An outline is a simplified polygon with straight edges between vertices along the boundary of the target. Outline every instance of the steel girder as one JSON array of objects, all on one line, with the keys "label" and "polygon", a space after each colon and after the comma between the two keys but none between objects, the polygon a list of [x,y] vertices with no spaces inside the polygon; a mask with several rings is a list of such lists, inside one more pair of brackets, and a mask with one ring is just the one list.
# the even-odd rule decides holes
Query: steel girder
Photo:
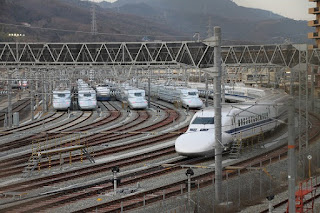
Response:
[{"label": "steel girder", "polygon": [[[159,66],[184,65],[196,68],[213,67],[214,47],[201,42],[185,41],[178,41],[176,42],[142,42],[102,43],[0,43],[0,66],[19,66],[81,66]],[[228,65],[233,65],[264,64],[269,65],[273,64],[278,66],[293,67],[299,63],[299,57],[302,52],[293,46],[295,45],[240,45],[238,46],[222,46],[222,62]],[[308,62],[319,65],[320,57],[318,50],[312,50]]]}]

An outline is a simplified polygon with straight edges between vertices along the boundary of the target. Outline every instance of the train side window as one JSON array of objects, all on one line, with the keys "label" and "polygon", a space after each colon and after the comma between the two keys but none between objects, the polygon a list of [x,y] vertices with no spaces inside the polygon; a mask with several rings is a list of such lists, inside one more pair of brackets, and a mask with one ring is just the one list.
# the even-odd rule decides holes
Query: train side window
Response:
[{"label": "train side window", "polygon": [[240,128],[240,120],[238,120],[238,125]]}]

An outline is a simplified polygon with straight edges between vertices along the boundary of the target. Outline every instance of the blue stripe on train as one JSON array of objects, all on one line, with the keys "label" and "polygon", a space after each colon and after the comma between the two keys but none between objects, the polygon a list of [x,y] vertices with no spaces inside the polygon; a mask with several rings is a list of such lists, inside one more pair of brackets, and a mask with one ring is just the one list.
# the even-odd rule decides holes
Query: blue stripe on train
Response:
[{"label": "blue stripe on train", "polygon": [[275,121],[281,117],[279,116],[283,116],[281,115],[278,116],[274,118],[268,118],[268,119],[253,123],[239,127],[237,127],[233,129],[225,131],[225,133],[231,134],[235,134],[237,132],[245,131],[249,130],[253,128],[262,127],[260,126],[266,125],[272,122],[277,122]]},{"label": "blue stripe on train", "polygon": [[109,97],[97,97],[97,100],[100,101],[109,101],[112,99]]}]

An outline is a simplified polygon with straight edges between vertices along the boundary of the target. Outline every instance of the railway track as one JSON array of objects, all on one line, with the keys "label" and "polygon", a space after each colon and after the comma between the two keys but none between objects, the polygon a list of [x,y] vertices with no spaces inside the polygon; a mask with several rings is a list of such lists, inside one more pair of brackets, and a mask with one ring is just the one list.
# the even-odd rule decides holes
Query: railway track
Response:
[{"label": "railway track", "polygon": [[[137,130],[132,134],[125,133],[123,134],[116,134],[115,130],[116,131],[124,131],[147,120],[148,116],[145,111],[138,111],[141,116],[139,120],[139,116],[133,121],[137,122],[131,122],[125,125],[111,129],[108,134],[103,134],[103,139],[101,139],[101,134],[97,134],[90,138],[89,137],[85,139],[87,144],[92,146],[93,145],[97,145],[110,143],[110,142],[130,137],[134,136],[138,134],[143,134]],[[140,141],[122,146],[111,147],[107,146],[107,147],[99,150],[94,153],[94,157],[98,157],[127,150],[136,148],[154,143],[158,141],[156,137],[152,139],[139,140]],[[24,168],[24,164],[20,166],[17,166],[8,170],[6,169],[1,171],[0,177],[6,177],[18,174],[22,172]],[[8,159],[11,161],[2,166],[6,167],[19,164],[17,163],[25,163],[30,156],[31,152],[29,155],[17,157],[16,159]],[[60,159],[56,159],[51,161],[50,166],[52,167],[60,165]],[[165,136],[159,136],[160,141],[161,140],[176,136],[173,134]],[[144,128],[144,130],[152,130],[158,128],[159,124],[149,127]],[[73,162],[81,161],[81,156],[76,156],[73,158]],[[42,164],[42,168],[46,168],[49,166],[48,161],[44,161]],[[167,125],[171,118],[169,117],[164,121],[163,125]],[[72,145],[69,141],[63,145]],[[64,157],[64,161],[68,161],[68,157]],[[183,129],[182,132],[183,132],[187,129]]]},{"label": "railway track", "polygon": [[[32,143],[32,141],[35,141],[40,142],[46,140],[46,141],[60,138],[60,140],[62,140],[64,136],[72,134],[75,132],[86,131],[109,123],[117,119],[121,114],[119,111],[111,111],[111,113],[103,119],[82,127],[74,128],[72,127],[78,124],[83,122],[91,117],[92,113],[93,112],[86,112],[91,114],[90,115],[90,116],[85,116],[88,118],[80,122],[76,123],[74,119],[74,125],[69,123],[65,125],[61,125],[57,127],[46,129],[46,132],[40,135],[34,136],[31,137],[33,138],[24,138],[14,141],[12,141],[8,144],[10,144],[10,148],[19,148],[23,145],[27,145]],[[2,166],[7,167],[10,165],[17,165],[17,163],[22,163],[26,161],[26,157],[30,156],[31,152],[21,156],[16,157],[8,160],[11,162],[6,161],[4,165],[0,162],[1,167]],[[10,149],[2,146],[6,146],[6,144],[0,146],[0,150],[4,151]],[[43,122],[38,125],[43,125]],[[57,133],[50,133],[52,132],[56,132],[57,130]],[[70,131],[69,133],[66,131]],[[2,177],[1,173],[0,177]],[[19,128],[17,131],[20,130]],[[112,106],[111,103],[110,106]],[[115,107],[112,108],[115,109]],[[65,133],[60,133],[63,132]]]},{"label": "railway track", "polygon": [[[163,191],[166,190],[166,198],[182,194],[180,192],[186,192],[187,189],[182,187],[185,183],[186,180],[182,180],[163,186],[139,193],[135,193],[134,195],[126,196],[122,198],[96,205],[76,211],[74,212],[92,212],[98,209],[103,212],[120,212],[121,210],[125,211],[128,210],[159,201],[163,199]],[[282,148],[274,150],[270,150],[268,153],[264,153],[259,155],[231,165],[229,166],[235,166],[243,169],[239,169],[242,174],[248,172],[247,167],[259,167],[264,166],[270,164],[270,159],[274,162],[280,160],[279,157],[280,155],[282,160],[287,155],[287,146],[282,147]],[[212,185],[212,177],[214,176],[214,172],[206,172],[204,174],[192,177],[192,181],[198,181],[200,188]],[[319,137],[320,131],[320,121],[318,117],[314,115],[309,119],[312,123],[312,131],[310,131],[310,137],[311,141]],[[228,178],[232,178],[238,176],[238,171],[230,172],[228,170]],[[223,178],[226,178],[226,170],[223,173]]]},{"label": "railway track", "polygon": [[[175,136],[176,135],[172,135],[168,134],[170,135],[163,135],[157,138],[152,138],[148,140],[143,141],[144,144],[148,143],[148,144],[163,140],[166,138],[170,138]],[[171,147],[166,150],[153,153],[153,155],[157,156],[162,155],[163,155],[163,151],[165,153],[174,153],[174,151],[173,147]],[[145,153],[140,156],[137,157],[142,157],[146,159],[152,158],[152,155],[152,153]],[[126,146],[128,147],[115,147],[115,150],[117,150],[117,152],[122,149],[123,150],[130,149],[130,146]],[[141,146],[141,144],[132,144],[131,147],[137,147]],[[160,127],[162,125],[156,124],[152,129]],[[116,152],[113,150],[108,150],[109,154],[110,153]],[[7,190],[10,188],[3,188],[0,190]],[[171,116],[168,116],[170,121],[172,123]],[[165,121],[163,122],[167,122],[168,118],[163,120]],[[146,127],[145,130],[150,129],[150,127]],[[104,154],[106,153],[106,149],[104,152],[99,154]],[[100,171],[103,169],[99,168],[98,167],[98,171]],[[123,165],[121,164],[117,163],[117,165]],[[39,180],[35,181],[39,183]],[[106,169],[110,169],[110,167],[109,167]],[[120,162],[124,162],[126,161],[122,161]],[[22,190],[21,188],[18,190]],[[47,182],[46,184],[48,184]],[[184,130],[185,132],[185,129]]]},{"label": "railway track", "polygon": [[47,124],[56,120],[62,117],[62,116],[66,114],[63,112],[61,113],[52,113],[39,119],[32,121],[34,122],[29,122],[26,124],[22,125],[18,127],[14,127],[9,129],[10,130],[1,131],[0,133],[0,137],[6,136],[14,133],[23,131],[27,130],[34,131],[31,129],[42,125]]},{"label": "railway track", "polygon": [[[122,210],[127,210],[158,201],[163,199],[163,190],[166,190],[166,198],[178,195],[186,191],[186,188],[182,186],[185,184],[185,180],[181,180],[167,185],[140,192],[111,201],[106,202],[76,211],[77,212],[92,212],[97,210],[105,212],[118,212]],[[282,160],[286,155],[287,151],[286,146],[272,150],[267,153],[264,153],[237,163],[231,165],[241,168],[241,173],[247,172],[247,167],[259,167],[270,164],[270,160],[275,161],[279,160],[280,155]],[[59,198],[55,199],[51,202],[45,203],[42,205],[36,205],[29,208],[24,212],[39,211],[54,207],[55,206],[64,204],[75,200],[87,198],[93,194],[104,192],[112,192],[112,187],[110,182],[109,189],[107,185],[93,191],[80,192],[78,191],[74,192],[72,196],[66,195],[61,199]],[[198,180],[199,182],[199,187],[204,187],[212,184],[212,179],[214,172],[210,171],[192,178],[193,181]],[[310,119],[313,125],[312,131],[310,131],[310,139],[319,136],[319,119],[313,116]],[[229,173],[227,177],[232,178],[238,175],[238,171]],[[135,178],[132,178],[131,184],[138,182]],[[136,175],[133,176],[139,176],[139,182],[143,176]],[[147,176],[151,174],[145,172],[143,172]],[[224,171],[223,175],[225,179],[226,174]],[[152,171],[154,175],[157,172]],[[166,168],[165,170],[170,170]]]},{"label": "railway track", "polygon": [[[89,125],[87,125],[83,127],[73,128],[75,126],[80,124],[87,120],[92,116],[92,112],[86,112],[91,114],[89,115],[91,116],[85,116],[88,118],[78,121],[74,121],[74,123],[70,125],[71,124],[61,125],[62,126],[46,129],[46,138],[42,136],[44,135],[32,136],[32,138],[28,137],[29,141],[31,139],[40,142],[44,140],[48,140],[60,137],[60,136],[64,136],[66,134],[50,134],[50,132],[59,132],[63,131],[72,130],[73,132],[78,131],[84,131],[103,125],[112,121],[116,119],[121,115],[119,111],[118,111],[114,109],[117,109],[110,104],[108,105],[111,106],[114,111],[102,120],[100,120]],[[12,134],[10,133],[15,132],[39,126],[54,120],[42,120],[38,122],[36,123],[38,124],[29,124],[25,126],[16,129],[12,129],[9,131],[4,132],[3,135]],[[10,146],[4,147],[0,146],[0,151],[7,151],[10,149],[19,147],[24,143],[26,142],[26,138],[23,138],[18,140],[10,142]],[[79,119],[81,119],[80,116]]]},{"label": "railway track", "polygon": [[[110,143],[110,142],[141,134],[141,131],[151,131],[162,126],[169,124],[173,118],[169,115],[173,114],[175,118],[179,117],[174,112],[168,113],[164,123],[160,123],[147,127],[141,129],[137,129],[129,135],[126,131],[144,122],[146,122],[149,117],[148,113],[145,111],[138,111],[138,116],[133,120],[129,123],[121,126],[109,129],[108,133],[98,134],[93,135],[82,138],[82,140],[86,141],[87,146],[91,146]],[[0,171],[1,172],[0,177],[7,177],[11,175],[19,174],[23,169],[25,165],[18,166],[16,165],[25,163],[31,155],[31,151],[30,153],[20,156],[6,160],[6,162],[2,162],[1,166],[6,169]],[[94,157],[102,156],[110,153],[111,148],[107,147],[94,153]],[[126,149],[120,148],[114,148],[114,152],[127,149],[138,146],[128,145]],[[54,160],[51,162],[51,166],[59,165],[59,160]],[[83,128],[72,130],[77,132],[81,130],[82,131],[88,130],[89,126]],[[71,146],[73,142],[67,142],[61,144],[64,146]],[[42,162],[42,167],[44,168],[48,167],[48,162]],[[82,157],[75,157],[72,161],[80,161]],[[97,123],[90,126],[91,128],[97,126],[98,126],[102,123]],[[112,113],[116,113],[117,116],[119,111],[112,111]],[[61,133],[57,133],[60,135],[65,135]],[[108,119],[107,119],[102,122],[107,121],[108,124]],[[70,134],[73,132],[68,132],[66,133]],[[54,137],[52,134],[50,137]],[[119,132],[124,132],[120,134]],[[10,168],[9,170],[6,168]]]},{"label": "railway track", "polygon": [[[75,199],[79,196],[79,191],[86,191],[85,196],[79,199],[82,199],[94,196],[102,192],[112,191],[113,187],[112,182],[112,178],[109,177],[102,180],[94,181],[93,183],[82,186],[53,193],[47,193],[49,195],[39,196],[34,199],[24,202],[13,207],[4,208],[1,210],[5,212],[9,212],[13,210],[20,213],[19,208],[23,208],[21,212],[36,211],[45,210],[50,208],[65,204]],[[173,171],[179,169],[178,167],[167,169],[163,168],[159,165],[155,165],[155,166],[138,171],[128,172],[127,174],[119,176],[121,180],[121,186],[131,185],[133,183],[140,180],[147,179],[151,178],[160,174],[168,173]],[[96,170],[103,169],[103,171],[110,171],[112,167],[116,165],[121,166],[129,165],[135,162],[141,162],[141,159],[149,158],[153,158],[170,152],[174,152],[173,148],[166,150],[162,150],[156,153],[150,153],[151,156],[142,155],[134,157],[133,159],[128,159],[123,161],[119,164],[118,162],[111,163],[107,165],[104,165],[104,168],[96,168]],[[187,164],[193,164],[201,162],[205,160],[204,158],[194,159],[179,158],[172,162],[176,163]],[[44,199],[47,200],[49,199],[53,202],[48,205],[44,203],[40,204]],[[72,174],[75,176],[80,176],[83,174]]]},{"label": "railway track", "polygon": [[[18,100],[17,102],[13,103],[12,108],[12,113],[17,112],[19,112],[26,108],[26,107],[30,105],[30,99],[26,98],[27,99]],[[0,113],[0,125],[2,125],[3,126],[5,118],[5,114],[7,114],[8,110],[6,107],[5,109],[1,110]]]},{"label": "railway track", "polygon": [[[19,170],[21,173],[23,166],[18,166],[17,168],[17,165],[25,163],[29,158],[32,153],[32,150],[22,155],[11,158],[4,161],[0,161],[0,164],[2,168],[7,168],[4,170],[9,170],[8,174],[8,171],[0,170],[0,177],[4,177],[8,175],[9,174],[16,174]],[[111,114],[104,119],[96,122],[90,125],[85,126],[74,129],[73,131],[85,131],[91,128],[106,124],[118,118],[120,114],[119,112],[112,112]],[[66,136],[66,134],[65,133],[61,133],[53,134],[49,132],[41,135],[35,136],[34,137],[29,139],[30,140],[25,140],[23,144],[24,146],[32,144],[32,141],[37,141],[39,138],[43,140],[39,141],[50,140],[56,140],[60,137]],[[68,127],[62,126],[58,127],[60,132],[61,131],[70,128],[70,122]],[[21,146],[21,143],[22,139],[20,139],[17,144],[13,144],[15,145],[13,146],[17,148]],[[87,112],[91,114],[87,116],[86,117],[85,121],[86,120],[92,115],[92,112]],[[56,131],[54,130],[58,128],[52,128],[52,129],[48,131]],[[11,168],[11,166],[15,166],[15,168]],[[84,120],[80,121],[84,123]],[[1,146],[0,150],[3,147]],[[70,142],[65,142],[68,143]]]},{"label": "railway track", "polygon": [[[90,186],[86,185],[77,188],[61,190],[60,192],[52,192],[52,194],[43,195],[33,199],[40,199],[36,202],[32,201],[25,201],[29,203],[18,204],[11,207],[7,207],[3,209],[6,212],[14,211],[15,212],[30,212],[41,211],[67,204],[73,202],[75,200],[88,199],[88,198],[103,192],[112,192],[112,184],[107,182],[111,181],[110,179],[106,179],[101,183],[94,183]],[[85,212],[96,211],[96,209],[102,210],[105,212],[117,212],[123,210],[127,210],[158,201],[163,199],[163,190],[166,190],[166,198],[180,194],[186,191],[184,185],[186,180],[182,180],[167,185],[135,193],[124,198],[120,198],[112,201],[106,202],[83,209],[76,212]],[[240,173],[246,172],[248,166],[253,167],[259,167],[270,164],[270,160],[275,161],[279,160],[280,155],[282,160],[286,155],[286,147],[277,148],[277,151],[271,150],[267,153],[262,154],[233,165],[243,168]],[[147,179],[164,174],[170,170],[180,169],[180,166],[169,168],[157,168],[157,170],[145,171],[141,174],[134,173],[124,177],[120,177],[122,182],[121,186],[129,185],[140,181],[145,178]],[[204,187],[212,184],[212,180],[213,172],[207,172],[204,174],[193,177],[193,180],[201,180],[199,187]],[[313,138],[317,137],[319,133],[320,120],[312,115],[310,119],[313,125],[310,133]],[[119,163],[126,163],[122,160],[109,166],[126,166]],[[23,191],[31,188],[11,188],[13,190]],[[236,176],[237,172],[227,174],[230,178]],[[185,164],[193,162],[186,162],[182,161],[177,163]],[[46,182],[40,184],[50,184],[50,180]],[[173,151],[168,149],[166,152],[170,153]],[[111,167],[106,167],[105,170],[110,170]],[[116,152],[115,150],[111,150],[110,153]],[[8,190],[9,188],[5,189],[6,188],[0,189],[1,190]],[[72,179],[76,177],[65,177]],[[35,187],[41,187],[41,185],[36,185]],[[144,156],[152,155],[147,153]],[[131,161],[128,165],[133,164]],[[55,184],[54,179],[51,180]],[[48,202],[43,202],[45,200]]]},{"label": "railway track", "polygon": [[[8,151],[16,148],[20,148],[24,146],[31,145],[32,143],[32,141],[43,140],[47,140],[46,135],[46,133],[42,133],[42,134],[37,133],[37,135],[34,135],[23,138],[5,143],[1,144],[0,148],[0,152]],[[82,112],[80,116],[76,118],[71,120],[66,124],[59,125],[58,127],[54,127],[46,129],[46,131],[61,131],[65,129],[69,128],[85,121],[91,117],[92,116],[92,112]]]}]

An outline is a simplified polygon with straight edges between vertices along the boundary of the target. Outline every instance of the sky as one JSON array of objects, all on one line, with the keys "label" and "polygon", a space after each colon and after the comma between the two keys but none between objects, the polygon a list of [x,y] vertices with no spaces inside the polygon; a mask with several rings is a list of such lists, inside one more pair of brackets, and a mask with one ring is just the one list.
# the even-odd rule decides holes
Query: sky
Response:
[{"label": "sky", "polygon": [[234,2],[241,6],[257,8],[267,10],[269,10],[277,14],[279,14],[286,17],[297,20],[311,20],[315,19],[315,16],[313,15],[308,14],[308,8],[311,8],[316,6],[317,5],[313,2],[309,2],[308,0],[234,0]]},{"label": "sky", "polygon": [[[315,7],[315,3],[311,2],[307,0],[232,0],[236,3],[241,6],[256,8],[267,10],[271,11],[275,13],[292,19],[299,20],[311,20],[315,19],[315,16],[313,15],[308,14],[308,8]],[[92,0],[91,1],[100,2],[103,0]],[[115,0],[108,0],[106,1],[113,2],[117,0]]]}]

